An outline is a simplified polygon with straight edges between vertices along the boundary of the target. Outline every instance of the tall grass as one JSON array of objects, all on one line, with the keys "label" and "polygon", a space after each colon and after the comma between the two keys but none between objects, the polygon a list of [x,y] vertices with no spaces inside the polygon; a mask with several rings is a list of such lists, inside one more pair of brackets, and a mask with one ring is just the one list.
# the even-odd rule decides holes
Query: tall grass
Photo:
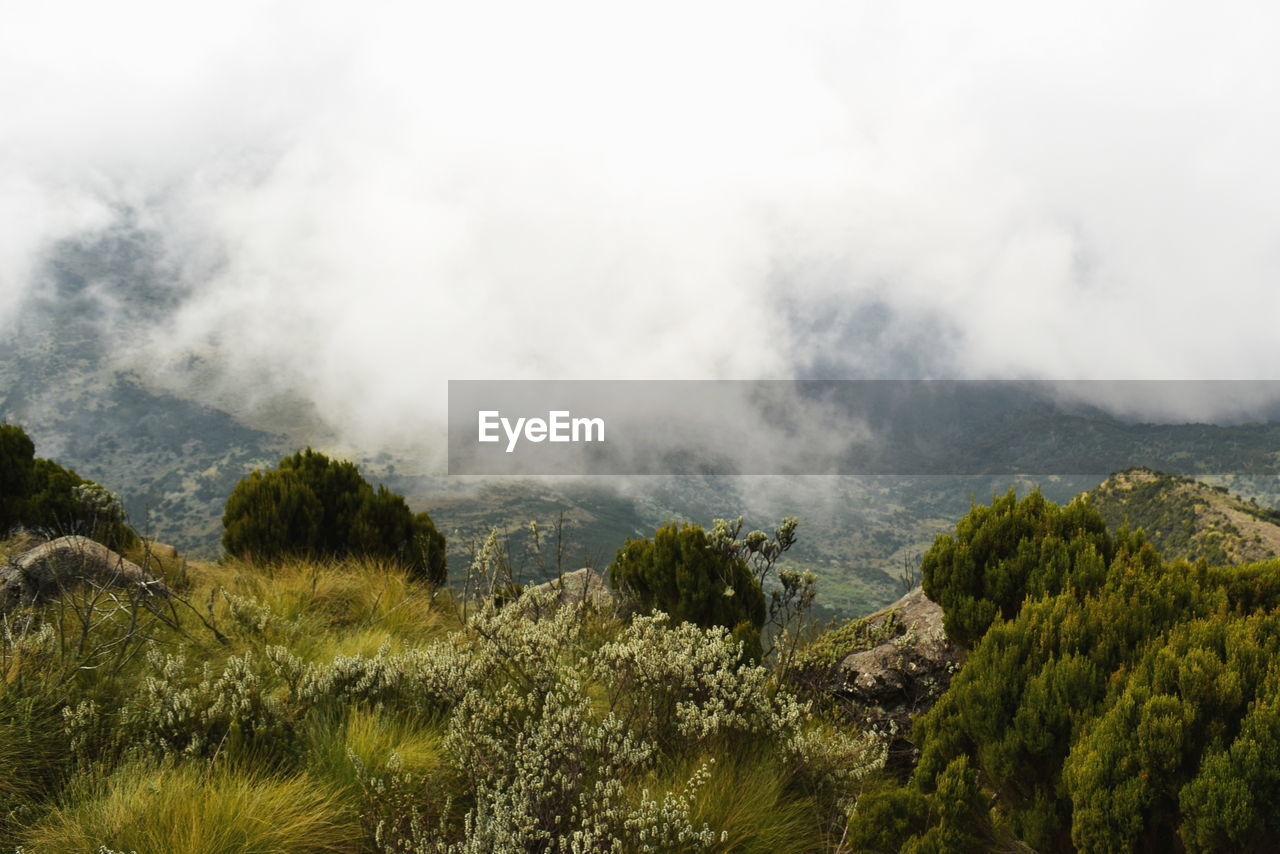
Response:
[{"label": "tall grass", "polygon": [[717,840],[712,849],[718,852],[741,852],[745,854],[805,854],[827,850],[819,817],[811,800],[790,789],[791,775],[766,747],[738,755],[717,751],[715,755],[681,758],[667,765],[644,784],[656,791],[677,790],[704,764],[709,772],[694,798],[692,817],[696,823],[708,825]]},{"label": "tall grass", "polygon": [[16,701],[6,697],[0,685],[0,842],[10,837],[16,827],[40,813],[42,801],[56,788],[67,768],[61,729],[61,714],[28,698]]},{"label": "tall grass", "polygon": [[388,641],[393,649],[407,641],[417,645],[461,626],[451,598],[446,592],[431,593],[413,581],[404,569],[386,561],[352,558],[339,561],[288,560],[274,565],[260,567],[231,560],[206,574],[205,581],[214,595],[215,613],[219,618],[231,610],[228,595],[253,599],[272,614],[273,624],[262,632],[264,640],[288,643],[294,653],[313,660],[323,660],[334,655],[376,650]]},{"label": "tall grass", "polygon": [[353,706],[340,715],[318,715],[308,720],[302,738],[302,755],[305,769],[314,776],[325,779],[346,790],[354,791],[360,789],[357,761],[365,768],[375,772],[385,769],[395,755],[398,768],[413,775],[445,778],[452,774],[444,746],[443,724],[437,721],[423,720],[411,714],[397,714]]},{"label": "tall grass", "polygon": [[375,851],[398,852],[412,846],[414,824],[426,821],[437,828],[446,823],[458,825],[471,800],[466,778],[452,762],[445,743],[445,721],[352,706],[339,714],[318,715],[308,720],[302,739],[302,763],[307,773],[340,789],[346,802],[356,804],[369,849]]},{"label": "tall grass", "polygon": [[83,780],[70,786],[62,802],[22,835],[26,849],[51,854],[93,852],[101,845],[117,851],[135,851],[139,854],[259,854],[341,852],[359,851],[360,833],[356,817],[339,799],[334,789],[305,776],[270,776],[225,766],[210,769],[190,763],[167,767],[126,764],[105,780]]}]

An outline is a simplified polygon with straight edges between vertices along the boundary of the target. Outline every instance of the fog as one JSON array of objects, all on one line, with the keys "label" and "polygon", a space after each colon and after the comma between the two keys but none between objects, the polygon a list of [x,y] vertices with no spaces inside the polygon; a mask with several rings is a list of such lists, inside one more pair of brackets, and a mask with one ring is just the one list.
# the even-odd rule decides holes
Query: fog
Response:
[{"label": "fog", "polygon": [[[1279,226],[1279,59],[1269,39],[1280,13],[1258,3],[1208,11],[1170,4],[1077,3],[1059,10],[1024,4],[677,3],[271,4],[52,3],[9,10],[0,44],[0,328],[10,332],[49,283],[51,258],[123,224],[149,238],[171,308],[142,316],[104,291],[100,319],[127,342],[112,358],[161,387],[211,400],[246,417],[286,393],[351,445],[441,451],[447,379],[770,379],[797,378],[1265,379],[1280,358]],[[1159,417],[1213,417],[1219,409],[1199,399]]]}]

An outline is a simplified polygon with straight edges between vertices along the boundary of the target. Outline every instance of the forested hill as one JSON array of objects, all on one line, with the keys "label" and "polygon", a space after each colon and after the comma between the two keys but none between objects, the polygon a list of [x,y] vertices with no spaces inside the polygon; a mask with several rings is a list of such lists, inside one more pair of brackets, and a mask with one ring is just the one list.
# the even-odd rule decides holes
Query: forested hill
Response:
[{"label": "forested hill", "polygon": [[1255,562],[1280,556],[1280,511],[1230,494],[1226,487],[1210,485],[1193,479],[1142,468],[1131,468],[1113,475],[1089,493],[1095,506],[1113,530],[1125,524],[1144,530],[1149,540],[1169,559],[1186,558],[1193,561],[1202,558],[1215,565]]}]

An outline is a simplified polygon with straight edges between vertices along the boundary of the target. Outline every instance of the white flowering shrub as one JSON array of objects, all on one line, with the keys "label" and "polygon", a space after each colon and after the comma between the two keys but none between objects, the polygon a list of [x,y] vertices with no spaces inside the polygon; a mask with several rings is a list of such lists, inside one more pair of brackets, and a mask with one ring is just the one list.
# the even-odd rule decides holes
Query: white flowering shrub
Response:
[{"label": "white flowering shrub", "polygon": [[[826,725],[764,665],[750,663],[728,630],[675,623],[661,613],[634,617],[630,622],[557,601],[554,592],[530,591],[501,607],[499,598],[472,602],[465,623],[418,642],[390,634],[373,654],[317,654],[338,647],[313,642],[325,626],[295,598],[233,594],[216,585],[206,611],[220,625],[215,637],[193,635],[205,618],[160,626],[133,660],[122,660],[117,681],[74,673],[58,714],[69,774],[104,779],[127,762],[211,768],[227,762],[328,781],[343,802],[345,819],[363,827],[365,849],[386,854],[506,852],[633,852],[775,850],[803,830],[794,850],[837,849],[839,834],[864,778],[884,763],[885,738]],[[7,628],[0,659],[11,687],[23,673],[56,672],[62,648],[50,622],[16,635]],[[754,827],[733,801],[756,768],[769,769],[769,786],[748,810],[778,808],[779,817]]]},{"label": "white flowering shrub", "polygon": [[99,484],[87,481],[72,488],[72,496],[82,517],[100,523],[124,523],[126,515],[121,501],[118,496]]},{"label": "white flowering shrub", "polygon": [[306,663],[283,646],[267,647],[266,654],[274,674],[282,682],[285,704],[297,717],[323,705],[358,703],[377,704],[429,714],[445,712],[459,702],[473,686],[484,682],[492,668],[492,661],[477,653],[464,635],[455,634],[424,646],[393,654],[387,643],[374,655],[337,656],[325,664]]},{"label": "white flowering shrub", "polygon": [[772,690],[770,672],[763,666],[742,663],[738,645],[723,628],[701,629],[687,622],[672,626],[665,615],[659,614],[636,617],[616,641],[602,645],[593,658],[594,676],[606,687],[610,707],[622,710],[635,728],[654,741],[691,748],[697,743],[725,733],[790,738],[806,710],[790,695]]},{"label": "white flowering shrub", "polygon": [[278,744],[288,736],[284,709],[257,668],[253,650],[228,658],[220,672],[205,661],[194,680],[184,657],[151,650],[147,658],[153,672],[142,679],[140,691],[122,713],[123,723],[133,739],[132,747],[163,757],[174,756],[202,756],[214,751],[237,748],[254,743]]},{"label": "white flowering shrub", "polygon": [[[702,629],[687,623],[674,625],[662,614],[638,617],[608,640],[599,643],[574,608],[553,609],[545,619],[531,620],[526,614],[548,612],[535,591],[508,608],[483,610],[472,622],[476,656],[485,661],[489,680],[473,683],[449,716],[447,745],[471,784],[476,805],[465,815],[463,840],[437,850],[464,852],[506,850],[559,852],[713,850],[721,837],[692,814],[693,798],[706,776],[705,766],[673,790],[653,796],[645,785],[662,759],[742,747],[776,751],[795,771],[808,796],[824,795],[842,820],[850,785],[884,762],[883,745],[876,739],[839,735],[805,726],[808,707],[775,687],[768,668],[743,663],[739,646],[723,628]],[[399,850],[432,850],[419,838]]]},{"label": "white flowering shrub", "polygon": [[0,623],[0,682],[6,695],[23,696],[40,693],[45,686],[44,682],[59,672],[62,658],[62,645],[51,623],[32,625],[29,615],[19,615],[15,620],[3,619]]}]

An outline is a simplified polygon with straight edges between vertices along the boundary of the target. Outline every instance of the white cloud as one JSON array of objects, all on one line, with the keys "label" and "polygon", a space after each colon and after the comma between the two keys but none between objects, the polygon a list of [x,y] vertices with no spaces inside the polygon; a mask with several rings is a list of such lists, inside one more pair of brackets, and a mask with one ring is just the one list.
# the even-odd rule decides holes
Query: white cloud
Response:
[{"label": "white cloud", "polygon": [[[918,318],[931,375],[1099,378],[1264,378],[1277,359],[1279,172],[1272,164],[1280,126],[1273,114],[1280,61],[1266,40],[1276,13],[1262,6],[1192,11],[1163,4],[1075,4],[1057,11],[1030,4],[652,3],[304,4],[236,2],[193,11],[184,4],[30,4],[0,36],[0,186],[11,188],[0,205],[0,318],[12,317],[52,241],[101,226],[107,210],[126,206],[165,238],[191,294],[170,325],[150,332],[149,366],[199,351],[225,360],[223,397],[295,389],[356,442],[401,443],[438,431],[447,378],[758,378],[791,376],[812,366],[893,374],[903,363],[878,359],[852,325],[843,337],[826,322],[861,304],[886,307],[888,318]],[[893,352],[911,347],[898,322]]]}]

